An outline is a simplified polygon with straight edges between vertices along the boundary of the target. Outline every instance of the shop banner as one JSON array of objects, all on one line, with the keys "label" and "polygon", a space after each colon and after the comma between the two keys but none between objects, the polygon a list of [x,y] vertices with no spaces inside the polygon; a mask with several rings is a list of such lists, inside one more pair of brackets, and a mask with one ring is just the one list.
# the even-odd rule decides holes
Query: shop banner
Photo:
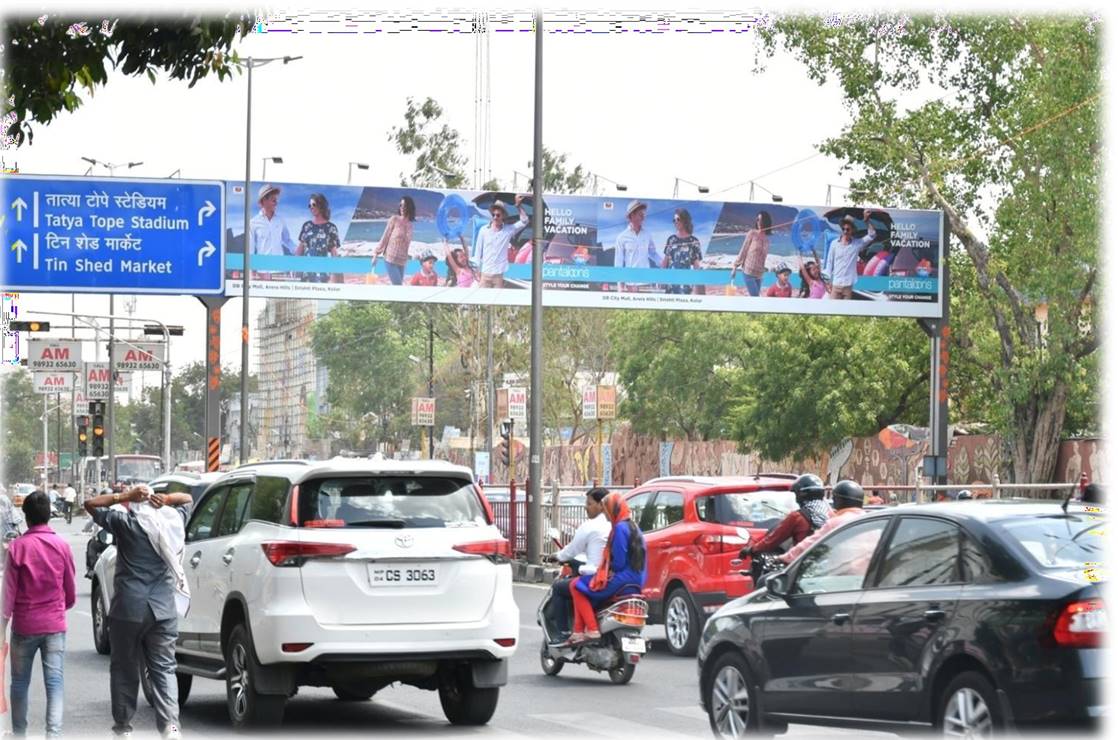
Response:
[{"label": "shop banner", "polygon": [[[619,307],[878,316],[941,317],[942,310],[943,223],[939,211],[565,195],[544,195],[544,305],[553,306]],[[254,296],[515,305],[530,305],[533,197],[506,192],[256,182],[250,192],[251,291]],[[244,184],[230,181],[227,189],[227,295],[240,296],[244,245]]]}]

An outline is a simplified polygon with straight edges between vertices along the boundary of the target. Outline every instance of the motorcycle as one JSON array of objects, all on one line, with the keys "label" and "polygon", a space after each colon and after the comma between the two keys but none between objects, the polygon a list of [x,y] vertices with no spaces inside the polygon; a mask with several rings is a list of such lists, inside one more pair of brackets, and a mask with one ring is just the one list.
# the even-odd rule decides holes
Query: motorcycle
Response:
[{"label": "motorcycle", "polygon": [[[639,594],[639,588],[624,589],[598,610],[597,616],[601,638],[576,644],[556,643],[556,635],[550,635],[546,616],[552,593],[550,588],[537,609],[537,621],[543,633],[540,655],[541,668],[546,676],[557,676],[566,663],[583,663],[596,672],[606,671],[612,683],[622,685],[630,681],[642,656],[648,649],[642,633],[648,614],[648,604]],[[564,562],[557,579],[576,573],[580,562]],[[548,533],[558,544],[558,531],[552,528]]]}]

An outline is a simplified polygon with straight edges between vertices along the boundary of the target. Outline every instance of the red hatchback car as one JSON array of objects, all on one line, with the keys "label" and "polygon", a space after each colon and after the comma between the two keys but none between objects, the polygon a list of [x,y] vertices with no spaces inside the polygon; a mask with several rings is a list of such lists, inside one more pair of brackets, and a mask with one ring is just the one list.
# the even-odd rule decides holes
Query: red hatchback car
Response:
[{"label": "red hatchback car", "polygon": [[727,602],[753,590],[754,584],[748,573],[751,561],[739,559],[740,548],[774,528],[797,505],[790,488],[797,476],[771,473],[748,477],[668,477],[651,480],[626,495],[632,517],[645,535],[648,554],[648,573],[643,595],[649,603],[649,623],[665,623],[670,651],[678,655],[694,655],[706,617]]}]

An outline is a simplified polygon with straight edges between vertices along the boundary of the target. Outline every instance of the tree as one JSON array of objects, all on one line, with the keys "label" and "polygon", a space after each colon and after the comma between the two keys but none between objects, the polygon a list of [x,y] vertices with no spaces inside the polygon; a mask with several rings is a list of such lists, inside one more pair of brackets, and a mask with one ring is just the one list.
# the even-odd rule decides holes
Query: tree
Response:
[{"label": "tree", "polygon": [[[1071,407],[1080,426],[1098,391],[1095,353],[1099,345],[1098,245],[1101,130],[1099,116],[1101,39],[1086,18],[1048,16],[1004,17],[970,15],[946,18],[877,17],[848,23],[804,17],[782,17],[760,35],[763,50],[771,56],[779,47],[795,56],[818,83],[834,78],[841,85],[851,120],[840,135],[823,143],[821,150],[847,160],[847,168],[858,174],[851,187],[871,201],[937,208],[945,213],[952,242],[951,346],[958,407],[989,420],[1010,441],[1013,480],[1048,481],[1054,476],[1059,441]],[[1046,322],[1036,320],[1042,305],[1048,310]]]},{"label": "tree", "polygon": [[216,74],[221,81],[230,76],[239,59],[231,50],[235,42],[252,30],[252,18],[229,14],[222,18],[176,17],[139,17],[112,21],[94,16],[83,18],[48,15],[38,19],[26,16],[10,17],[4,21],[4,34],[8,48],[7,72],[0,109],[4,122],[4,135],[19,145],[34,138],[31,122],[47,124],[63,111],[72,112],[83,103],[78,91],[79,87],[91,95],[108,80],[107,66],[128,75],[146,74],[154,84],[157,70],[165,72],[173,79],[188,80],[191,87],[206,76]]},{"label": "tree", "polygon": [[926,424],[929,410],[927,390],[930,383],[927,338],[911,320],[835,317],[773,316],[743,323],[741,334],[732,338],[737,361],[723,369],[730,396],[728,415],[733,437],[745,450],[758,452],[767,459],[806,459],[829,449],[851,436],[871,436],[893,423]]},{"label": "tree", "polygon": [[36,452],[41,452],[42,428],[39,416],[42,412],[42,398],[33,391],[31,374],[23,369],[5,371],[1,376],[3,391],[0,407],[2,407],[4,441],[0,480],[6,483],[23,482],[32,482],[38,485],[40,481],[34,469]]},{"label": "tree", "polygon": [[467,159],[460,151],[463,147],[460,133],[445,123],[439,125],[444,109],[430,96],[417,105],[414,99],[409,96],[405,113],[405,126],[391,128],[388,138],[402,154],[415,155],[414,172],[408,176],[401,174],[401,186],[457,188],[463,187],[467,180],[465,170]]}]

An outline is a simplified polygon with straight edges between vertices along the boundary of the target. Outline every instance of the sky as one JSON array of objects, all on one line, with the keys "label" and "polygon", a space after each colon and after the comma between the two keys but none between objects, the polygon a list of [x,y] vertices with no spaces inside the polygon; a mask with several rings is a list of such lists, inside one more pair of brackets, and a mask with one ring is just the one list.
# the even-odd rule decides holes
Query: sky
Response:
[{"label": "sky", "polygon": [[[801,65],[784,55],[766,60],[764,72],[753,72],[758,57],[751,32],[683,33],[689,26],[680,14],[668,13],[670,33],[548,33],[544,43],[544,145],[606,178],[625,183],[630,197],[669,198],[677,177],[710,187],[710,196],[699,196],[692,185],[680,183],[680,197],[746,201],[751,179],[790,203],[823,205],[829,185],[848,185],[839,161],[817,153],[817,144],[839,133],[847,118],[837,86],[810,81]],[[445,108],[445,121],[461,133],[471,159],[475,149],[475,43],[471,34],[422,31],[365,34],[313,33],[309,30],[349,31],[336,12],[305,12],[286,22],[278,12],[266,27],[301,31],[253,33],[237,47],[242,57],[303,56],[291,64],[272,63],[253,72],[251,175],[260,179],[263,157],[282,156],[283,164],[267,164],[270,181],[345,184],[351,162],[369,163],[369,171],[353,170],[353,184],[393,186],[412,165],[387,139],[391,127],[402,124],[407,97],[435,99]],[[178,170],[187,179],[244,179],[246,81],[242,74],[224,82],[208,77],[193,88],[161,77],[156,83],[115,74],[80,107],[35,130],[34,143],[0,153],[5,163],[29,174],[82,175],[88,167],[82,156],[110,163],[143,162],[133,169],[118,168],[115,175],[162,178]],[[491,10],[488,168],[479,174],[510,184],[515,170],[526,173],[533,153],[534,35],[529,32],[498,32],[499,28],[527,28],[518,16]],[[204,310],[192,297],[138,296],[134,315],[184,326],[185,335],[172,341],[171,360],[176,367],[204,359]],[[222,362],[240,363],[241,299],[226,303],[222,323]],[[70,296],[24,294],[20,309],[69,310]],[[107,314],[107,296],[77,296],[80,312]],[[626,13],[594,7],[583,14],[598,29]],[[368,11],[349,13],[359,30],[393,25],[370,25]],[[552,25],[565,31],[579,28],[570,10]],[[1051,4],[1014,3],[1014,9],[1052,10]],[[722,17],[745,21],[748,11],[735,11]],[[69,6],[46,3],[46,12],[60,13]],[[835,187],[832,202],[842,204],[846,192]],[[854,10],[828,2],[826,13]],[[265,302],[253,299],[249,308],[254,317]],[[433,28],[432,10],[417,16]],[[387,19],[404,20],[409,13],[397,11]],[[759,186],[754,201],[769,197]],[[935,9],[963,7],[949,2]],[[92,175],[109,174],[99,166]]]}]

